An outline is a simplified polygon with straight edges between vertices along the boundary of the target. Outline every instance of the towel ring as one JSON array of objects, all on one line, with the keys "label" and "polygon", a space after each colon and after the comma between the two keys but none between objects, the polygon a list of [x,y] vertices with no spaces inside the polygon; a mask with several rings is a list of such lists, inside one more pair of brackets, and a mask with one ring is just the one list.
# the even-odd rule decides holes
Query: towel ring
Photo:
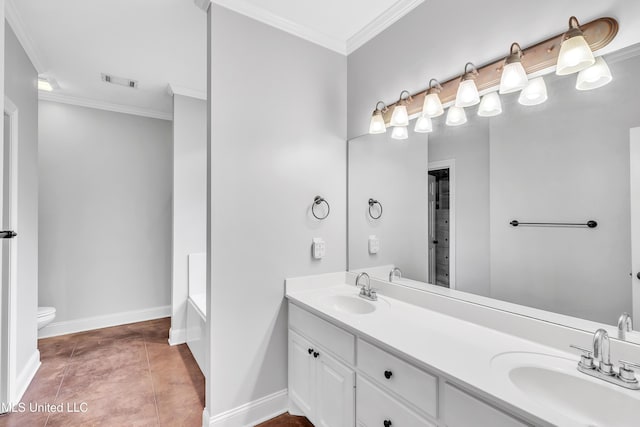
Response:
[{"label": "towel ring", "polygon": [[[314,199],[311,210],[314,217],[319,220],[323,220],[327,218],[329,216],[330,212],[330,206],[328,202],[324,198],[320,196],[316,196]],[[323,203],[326,204],[327,210],[326,215],[322,216],[318,216],[315,211],[316,206],[317,206]]]},{"label": "towel ring", "polygon": [[[370,198],[368,202],[369,206],[369,214],[372,219],[376,219],[376,220],[381,218],[383,212],[383,208],[380,202],[374,199]],[[379,206],[379,214],[378,216],[374,216],[372,212],[372,208],[375,204]]]}]

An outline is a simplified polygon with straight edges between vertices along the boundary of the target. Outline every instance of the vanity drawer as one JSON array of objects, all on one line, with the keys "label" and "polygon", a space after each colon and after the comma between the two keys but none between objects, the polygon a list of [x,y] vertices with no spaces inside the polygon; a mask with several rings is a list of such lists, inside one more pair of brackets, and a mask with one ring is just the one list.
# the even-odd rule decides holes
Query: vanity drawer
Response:
[{"label": "vanity drawer", "polygon": [[495,427],[524,427],[528,425],[493,407],[473,397],[465,392],[450,384],[446,383],[444,386],[444,394],[443,417],[448,427],[467,427],[471,425],[483,425]]},{"label": "vanity drawer", "polygon": [[349,364],[354,366],[355,360],[355,339],[354,335],[343,330],[316,316],[290,303],[289,306],[289,327],[304,335],[313,341],[341,358]]},{"label": "vanity drawer", "polygon": [[358,376],[356,392],[356,416],[359,426],[370,427],[381,427],[385,425],[385,421],[390,421],[392,427],[434,427],[436,426],[418,415],[414,412],[361,377]]},{"label": "vanity drawer", "polygon": [[437,418],[437,377],[425,372],[402,360],[360,339],[358,339],[358,360],[357,365],[360,370],[420,409],[432,417]]}]

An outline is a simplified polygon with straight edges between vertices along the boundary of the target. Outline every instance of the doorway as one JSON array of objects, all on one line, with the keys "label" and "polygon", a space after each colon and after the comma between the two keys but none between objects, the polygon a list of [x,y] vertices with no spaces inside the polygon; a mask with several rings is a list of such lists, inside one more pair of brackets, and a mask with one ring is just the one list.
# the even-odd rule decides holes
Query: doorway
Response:
[{"label": "doorway", "polygon": [[454,190],[455,178],[454,173],[455,169],[453,160],[429,164],[428,177],[428,193],[429,206],[428,210],[429,234],[428,238],[429,244],[429,284],[455,289],[455,205]]},{"label": "doorway", "polygon": [[18,140],[18,108],[6,96],[3,119],[4,127],[2,145],[0,149],[0,283],[1,287],[0,298],[0,412],[6,412],[10,410],[10,405],[15,397],[15,384],[16,374],[15,365],[16,331],[17,279],[16,274],[17,269],[16,244],[15,233],[17,218],[17,162]]}]

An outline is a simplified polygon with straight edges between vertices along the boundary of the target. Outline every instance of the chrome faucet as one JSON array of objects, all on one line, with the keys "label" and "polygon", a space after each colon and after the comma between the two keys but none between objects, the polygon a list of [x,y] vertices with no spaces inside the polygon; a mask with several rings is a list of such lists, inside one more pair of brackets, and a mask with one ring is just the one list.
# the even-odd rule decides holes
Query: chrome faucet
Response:
[{"label": "chrome faucet", "polygon": [[597,367],[600,372],[607,375],[614,375],[613,367],[610,361],[610,340],[607,331],[603,329],[599,329],[594,333],[593,344],[593,358],[598,363]]},{"label": "chrome faucet", "polygon": [[618,320],[618,338],[622,340],[626,340],[626,333],[631,332],[633,328],[632,319],[631,315],[625,312],[621,314]]},{"label": "chrome faucet", "polygon": [[607,331],[603,329],[598,329],[595,333],[593,339],[593,349],[591,350],[572,345],[570,346],[583,352],[577,368],[579,371],[585,374],[628,389],[636,390],[640,390],[640,384],[636,377],[635,372],[630,368],[635,368],[640,369],[640,365],[635,363],[622,360],[619,361],[620,365],[619,370],[615,370],[610,360],[610,341]]},{"label": "chrome faucet", "polygon": [[389,282],[393,282],[393,278],[395,277],[400,278],[402,277],[402,273],[400,269],[397,267],[395,267],[390,271],[389,276]]},{"label": "chrome faucet", "polygon": [[376,301],[377,299],[377,295],[375,290],[371,289],[370,276],[365,272],[361,272],[356,278],[356,286],[360,286],[360,278],[366,278],[366,285],[362,285],[359,295],[361,297],[369,300]]}]

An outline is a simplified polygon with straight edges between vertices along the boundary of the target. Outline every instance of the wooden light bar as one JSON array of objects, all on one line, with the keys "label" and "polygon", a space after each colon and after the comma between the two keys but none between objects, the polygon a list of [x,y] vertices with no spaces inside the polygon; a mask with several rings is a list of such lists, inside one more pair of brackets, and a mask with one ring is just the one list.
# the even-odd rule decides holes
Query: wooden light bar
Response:
[{"label": "wooden light bar", "polygon": [[[556,65],[564,32],[563,33],[522,50],[523,54],[521,61],[527,75],[552,67]],[[614,18],[604,17],[579,26],[593,52],[606,46],[614,39],[618,32],[619,24]],[[499,86],[505,58],[501,59],[478,68],[478,75],[475,82],[479,92],[490,88]],[[455,100],[461,76],[457,76],[441,84],[443,90],[438,94],[443,105]],[[407,106],[409,116],[421,112],[427,89],[412,95],[412,100]],[[389,125],[393,109],[397,102],[388,105],[388,110],[382,114],[387,125]]]}]

